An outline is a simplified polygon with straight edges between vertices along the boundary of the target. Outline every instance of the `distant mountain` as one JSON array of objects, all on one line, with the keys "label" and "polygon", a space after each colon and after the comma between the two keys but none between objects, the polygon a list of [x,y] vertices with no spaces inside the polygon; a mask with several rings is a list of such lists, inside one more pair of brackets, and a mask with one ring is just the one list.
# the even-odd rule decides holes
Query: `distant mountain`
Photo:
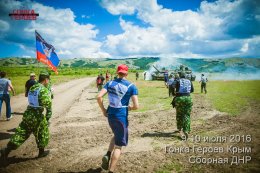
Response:
[{"label": "distant mountain", "polygon": [[[154,68],[150,67],[154,64],[159,68],[173,69],[177,68],[181,64],[187,66],[195,72],[218,73],[226,72],[230,72],[251,73],[259,72],[260,68],[260,58],[235,58],[215,59],[209,58],[211,59],[184,59],[180,58],[174,59],[170,59],[154,57],[143,57],[141,58],[114,59],[82,59],[78,58],[62,60],[60,66],[63,67],[70,67],[93,68],[114,68],[120,64],[126,64],[132,69],[150,70]],[[0,59],[0,66],[8,66],[12,67],[21,66],[28,66],[37,65],[38,63],[36,59],[28,58],[23,58],[15,57],[13,58],[4,58]],[[38,64],[42,67],[41,63]]]},{"label": "distant mountain", "polygon": [[[70,59],[66,59],[61,61],[60,67],[68,67],[97,68],[115,68],[117,65],[122,64],[127,64],[130,68],[135,69],[149,69],[152,64],[160,60],[160,58],[155,57],[151,57],[147,58],[146,57],[142,58],[138,58],[118,59],[82,59],[78,58]],[[30,58],[23,58],[15,57],[13,58],[4,58],[0,59],[0,66],[9,66],[13,67],[18,66],[25,66],[38,65],[38,61],[36,59]]]}]

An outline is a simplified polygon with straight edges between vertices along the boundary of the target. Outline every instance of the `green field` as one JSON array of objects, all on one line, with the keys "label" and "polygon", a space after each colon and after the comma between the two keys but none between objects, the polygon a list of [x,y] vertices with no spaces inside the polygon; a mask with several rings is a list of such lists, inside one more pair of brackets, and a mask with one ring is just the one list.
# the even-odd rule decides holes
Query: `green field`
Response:
[{"label": "green field", "polygon": [[[74,79],[86,77],[90,76],[92,77],[96,76],[101,73],[104,75],[106,72],[106,70],[109,70],[109,72],[115,74],[115,69],[107,68],[68,68],[64,67],[58,69],[58,75],[57,75],[52,71],[48,70],[51,75],[51,80],[53,84],[55,84],[65,82]],[[9,78],[12,82],[13,87],[15,88],[16,94],[19,94],[24,92],[25,88],[25,83],[29,78],[29,74],[33,72],[37,75],[38,75],[40,71],[47,70],[47,68],[42,65],[39,67],[35,66],[21,67],[2,67],[1,66],[0,71],[5,71],[7,74],[7,78]],[[131,71],[135,73],[135,70]]]},{"label": "green field", "polygon": [[[222,112],[226,112],[232,115],[237,115],[244,111],[250,103],[255,102],[259,103],[260,99],[260,94],[259,90],[260,86],[260,80],[254,81],[211,81],[207,84],[208,94],[204,97],[209,100],[212,104],[214,108]],[[135,81],[135,70],[129,72],[128,79],[135,83],[138,88],[139,92],[139,96],[140,108],[138,112],[152,111],[157,110],[168,110],[172,108],[170,104],[172,99],[168,97],[168,89],[164,85],[164,81],[144,81],[142,77],[142,71],[140,71],[140,77],[138,81]],[[97,68],[59,68],[59,74],[57,75],[51,72],[52,83],[55,84],[71,80],[73,79],[91,76],[96,76],[100,73],[105,73],[108,69],[111,73],[115,73],[115,69]],[[42,70],[47,70],[43,67],[38,68],[34,66],[29,67],[1,67],[0,71],[1,70],[7,72],[7,77],[11,79],[13,85],[17,93],[18,94],[24,92],[24,86],[26,81],[29,77],[28,76],[31,72],[35,72],[37,74]],[[200,85],[197,81],[193,82],[195,89],[195,93],[200,94]]]},{"label": "green field", "polygon": [[[260,90],[259,92],[260,84],[260,80],[255,80],[253,81],[212,81],[208,82],[207,87],[208,93],[205,97],[213,106],[213,107],[219,111],[228,113],[231,115],[237,115],[246,110],[248,105],[251,103],[260,103]],[[148,81],[140,80],[136,82],[133,75],[129,75],[129,79],[136,83],[139,90],[140,110],[138,110],[142,112],[152,110],[164,110],[172,108],[170,104],[172,99],[168,97],[168,89],[164,85],[164,81]],[[201,94],[199,81],[193,82],[194,88],[194,94]],[[194,98],[193,101],[197,101]]]}]

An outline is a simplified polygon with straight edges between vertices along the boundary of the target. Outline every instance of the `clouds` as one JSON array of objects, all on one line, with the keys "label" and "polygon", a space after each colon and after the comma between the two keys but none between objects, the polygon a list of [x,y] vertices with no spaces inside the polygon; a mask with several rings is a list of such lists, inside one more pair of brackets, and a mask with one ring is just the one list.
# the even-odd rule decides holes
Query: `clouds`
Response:
[{"label": "clouds", "polygon": [[[99,38],[100,28],[98,25],[104,21],[98,18],[99,21],[92,20],[94,24],[79,24],[76,20],[75,13],[69,8],[59,9],[28,0],[22,1],[8,0],[0,1],[0,41],[17,45],[25,51],[21,54],[29,54],[34,57],[35,43],[34,29],[38,31],[46,41],[54,45],[58,54],[63,58],[86,57],[86,58],[144,56],[191,57],[229,57],[233,56],[248,57],[259,57],[260,39],[260,2],[257,0],[220,0],[213,2],[202,1],[197,11],[185,10],[187,11],[175,11],[168,9],[157,3],[157,0],[97,0],[102,8],[106,9],[110,14],[104,14],[109,15],[117,16],[122,32],[118,34],[110,33],[103,39]],[[19,9],[22,7],[33,9],[40,15],[37,21],[19,21],[11,20],[7,14],[14,9]],[[83,6],[81,10],[80,18],[88,19],[94,16],[86,16],[87,12],[82,13]],[[138,25],[141,21],[145,25]],[[131,15],[131,21],[128,19]]]},{"label": "clouds", "polygon": [[[26,51],[30,53],[33,48],[34,50],[35,40],[34,31],[37,30],[43,37],[48,42],[54,45],[57,51],[58,55],[62,58],[86,57],[91,58],[107,57],[111,56],[108,53],[102,52],[101,47],[102,43],[95,40],[97,35],[99,31],[94,25],[90,24],[85,24],[83,25],[75,22],[75,16],[71,9],[56,9],[52,7],[45,6],[39,3],[27,1],[13,1],[11,0],[7,1],[0,1],[0,8],[5,10],[0,13],[0,26],[4,26],[0,30],[0,39],[10,43],[18,44]],[[26,7],[34,10],[40,14],[38,20],[34,21],[15,21],[10,19],[6,14],[7,14],[14,9],[19,9],[22,7]]]},{"label": "clouds", "polygon": [[141,27],[129,22],[123,20],[123,16],[120,20],[120,25],[125,33],[114,35],[109,35],[104,46],[105,50],[118,56],[130,54],[147,55],[153,54],[158,55],[163,54],[179,56],[188,55],[192,57],[207,57],[212,56],[216,57],[239,56],[259,56],[259,53],[254,51],[259,45],[259,41],[260,27],[260,8],[258,0],[239,0],[233,1],[225,0],[221,0],[211,3],[203,1],[200,7],[197,11],[186,10],[188,11],[173,11],[158,4],[156,0],[136,1],[129,0],[119,1],[109,1],[105,0],[100,3],[113,15],[131,15],[135,14],[141,20],[149,25],[149,27]]}]

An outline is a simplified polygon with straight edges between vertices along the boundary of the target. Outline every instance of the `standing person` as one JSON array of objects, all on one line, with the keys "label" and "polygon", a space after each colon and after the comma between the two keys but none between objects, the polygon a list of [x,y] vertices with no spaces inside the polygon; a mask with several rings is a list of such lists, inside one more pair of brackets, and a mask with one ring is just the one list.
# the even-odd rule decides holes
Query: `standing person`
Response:
[{"label": "standing person", "polygon": [[8,122],[12,117],[11,113],[11,109],[10,98],[9,90],[10,88],[14,96],[15,94],[15,92],[10,80],[9,81],[6,77],[5,79],[6,75],[6,72],[0,72],[0,78],[1,76],[0,81],[0,113],[1,115],[1,110],[3,101],[5,102],[6,106],[6,117]]},{"label": "standing person", "polygon": [[164,73],[164,77],[165,85],[167,86],[168,79],[169,79],[168,75],[168,71],[166,70]]},{"label": "standing person", "polygon": [[104,83],[105,79],[101,73],[100,76],[99,74],[96,80],[97,88],[98,88],[98,92],[101,91],[102,88]]},{"label": "standing person", "polygon": [[175,80],[173,75],[170,75],[169,78],[168,82],[167,82],[169,94],[169,98],[171,96],[173,96],[173,90],[174,86],[173,88],[174,80]]},{"label": "standing person", "polygon": [[136,79],[137,81],[139,77],[139,73],[137,72],[136,72]]},{"label": "standing person", "polygon": [[147,72],[145,70],[144,75],[144,80],[146,80],[146,74]]},{"label": "standing person", "polygon": [[179,132],[183,131],[184,134],[183,139],[186,140],[188,139],[188,134],[190,131],[190,115],[193,103],[191,98],[190,95],[194,90],[193,85],[191,81],[187,79],[185,79],[185,73],[183,72],[180,73],[180,78],[176,83],[175,90],[176,88],[176,97],[175,102],[176,112],[177,128]]},{"label": "standing person", "polygon": [[106,74],[106,84],[109,80],[109,73],[107,69]]},{"label": "standing person", "polygon": [[30,75],[30,79],[28,80],[27,81],[25,85],[25,97],[28,97],[28,93],[30,88],[37,82],[35,77],[35,73],[31,73]]},{"label": "standing person", "polygon": [[208,80],[204,75],[203,73],[201,76],[201,79],[199,83],[201,83],[201,92],[202,94],[204,89],[205,93],[206,95],[207,93],[206,84],[208,81]]},{"label": "standing person", "polygon": [[[102,161],[102,168],[109,171],[111,173],[115,170],[116,164],[121,154],[121,150],[123,146],[127,146],[128,140],[128,111],[134,110],[138,109],[138,91],[135,85],[125,79],[128,73],[128,67],[123,64],[118,66],[117,70],[118,78],[106,84],[97,97],[97,101],[101,109],[104,116],[108,118],[109,125],[112,130],[114,135],[111,140],[107,153],[103,156]],[[107,111],[103,104],[103,96],[108,92],[109,105]],[[132,100],[133,104],[131,107],[129,104],[130,97]]]},{"label": "standing person", "polygon": [[[11,151],[16,149],[24,143],[29,137],[32,132],[35,137],[36,141],[39,152],[37,157],[43,157],[47,155],[49,151],[45,151],[45,147],[48,145],[49,139],[48,118],[46,117],[51,117],[52,113],[51,109],[52,105],[52,102],[49,90],[46,88],[49,82],[49,74],[45,72],[41,72],[39,76],[39,82],[32,86],[28,94],[28,100],[29,104],[23,115],[22,121],[16,129],[15,134],[11,138],[7,145],[8,146],[1,151],[1,162],[3,163],[7,160],[8,155]],[[42,114],[44,113],[44,108],[46,108],[46,116]]]}]

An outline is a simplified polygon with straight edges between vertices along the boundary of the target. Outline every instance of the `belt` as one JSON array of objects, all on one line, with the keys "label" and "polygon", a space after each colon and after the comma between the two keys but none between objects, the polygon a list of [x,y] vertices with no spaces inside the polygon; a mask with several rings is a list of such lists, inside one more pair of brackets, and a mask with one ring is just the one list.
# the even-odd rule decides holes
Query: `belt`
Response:
[{"label": "belt", "polygon": [[176,97],[186,96],[190,96],[190,93],[176,93]]}]

